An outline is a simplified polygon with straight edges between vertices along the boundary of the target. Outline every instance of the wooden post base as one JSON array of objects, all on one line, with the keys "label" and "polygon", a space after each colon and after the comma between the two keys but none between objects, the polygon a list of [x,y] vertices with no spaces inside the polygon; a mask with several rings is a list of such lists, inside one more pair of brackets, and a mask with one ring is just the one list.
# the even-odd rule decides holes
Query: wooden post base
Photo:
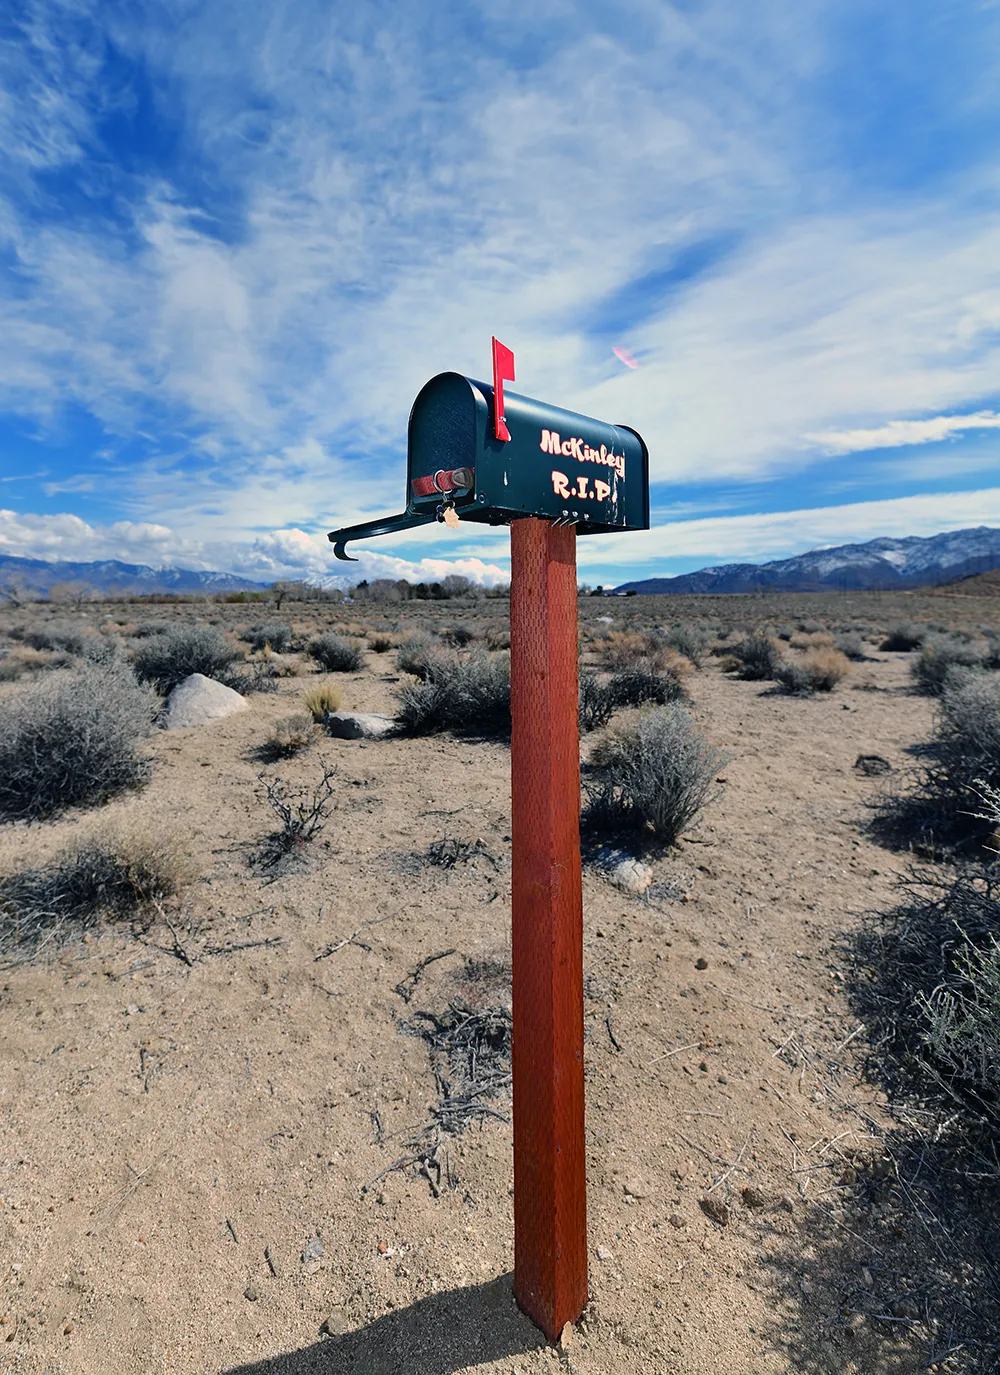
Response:
[{"label": "wooden post base", "polygon": [[513,1049],[515,1298],[551,1340],[580,1315],[588,1299],[587,1270],[583,1049],[582,896],[579,824],[580,801],[576,555],[576,530],[529,516],[511,525],[511,606],[513,921]]}]

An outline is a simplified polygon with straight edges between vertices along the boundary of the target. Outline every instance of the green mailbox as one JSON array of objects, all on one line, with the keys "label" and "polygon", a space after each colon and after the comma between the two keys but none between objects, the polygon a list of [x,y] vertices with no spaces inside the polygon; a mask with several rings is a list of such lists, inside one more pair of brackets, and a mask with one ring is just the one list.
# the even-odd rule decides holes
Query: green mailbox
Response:
[{"label": "green mailbox", "polygon": [[494,387],[448,371],[429,380],[415,399],[409,418],[406,508],[402,514],[333,531],[329,535],[339,559],[349,559],[344,548],[349,541],[393,533],[440,520],[453,525],[460,519],[501,526],[526,515],[574,525],[580,535],[649,529],[648,450],[640,435],[629,427],[609,424],[497,388],[502,403],[499,417],[494,412]]}]

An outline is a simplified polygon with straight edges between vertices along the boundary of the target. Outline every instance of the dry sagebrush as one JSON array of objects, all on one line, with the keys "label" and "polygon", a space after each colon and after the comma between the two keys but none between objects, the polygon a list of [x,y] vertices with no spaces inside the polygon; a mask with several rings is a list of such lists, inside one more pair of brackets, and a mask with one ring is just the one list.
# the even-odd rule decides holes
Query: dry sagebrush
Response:
[{"label": "dry sagebrush", "polygon": [[595,746],[584,781],[586,800],[583,821],[590,831],[632,831],[651,836],[661,843],[672,843],[711,798],[714,778],[729,757],[712,746],[695,727],[688,712],[674,704],[646,711],[633,722],[613,730]]},{"label": "dry sagebrush", "polygon": [[0,877],[0,957],[14,961],[37,957],[44,951],[64,944],[109,921],[147,925],[158,903],[180,891],[193,876],[192,863],[176,839],[161,832],[109,830],[62,853],[46,865],[24,868]]},{"label": "dry sagebrush", "polygon": [[150,764],[139,743],[152,732],[160,702],[150,687],[139,684],[131,672],[123,667],[86,666],[41,683],[22,687],[0,701],[0,820],[47,818],[73,805],[95,805],[125,790],[143,785],[150,775]]}]

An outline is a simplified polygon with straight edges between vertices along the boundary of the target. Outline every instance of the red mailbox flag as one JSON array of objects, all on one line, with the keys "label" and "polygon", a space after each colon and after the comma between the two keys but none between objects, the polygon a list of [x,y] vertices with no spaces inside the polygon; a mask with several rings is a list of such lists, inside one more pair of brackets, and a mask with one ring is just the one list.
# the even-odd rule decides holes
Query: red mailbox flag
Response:
[{"label": "red mailbox flag", "polygon": [[495,434],[497,439],[505,442],[510,440],[510,435],[505,422],[503,384],[505,380],[514,381],[515,377],[513,352],[493,336],[492,341],[493,374],[494,388]]}]

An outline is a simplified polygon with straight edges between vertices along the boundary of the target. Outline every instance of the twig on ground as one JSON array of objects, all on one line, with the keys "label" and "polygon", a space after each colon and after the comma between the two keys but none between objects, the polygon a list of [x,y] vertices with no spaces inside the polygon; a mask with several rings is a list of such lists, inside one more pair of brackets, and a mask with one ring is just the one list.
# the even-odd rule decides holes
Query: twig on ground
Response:
[{"label": "twig on ground", "polygon": [[239,1245],[239,1239],[233,1222],[227,1217],[225,1220],[225,1224],[235,1244]]},{"label": "twig on ground", "polygon": [[400,983],[395,986],[395,990],[405,1003],[409,1003],[418,983],[427,967],[433,963],[456,953],[454,947],[449,949],[436,952],[422,959],[407,975]]},{"label": "twig on ground", "polygon": [[663,1060],[690,1049],[697,1048],[698,1043],[689,1043],[676,1048],[656,1057],[646,1064],[646,1068],[650,1068],[653,1065]]},{"label": "twig on ground", "polygon": [[611,1043],[614,1048],[618,1052],[622,1052],[623,1048],[621,1044],[616,1037],[612,1026],[611,1015],[609,1011],[605,1018],[605,1023]]},{"label": "twig on ground", "polygon": [[735,1160],[732,1164],[707,1190],[707,1194],[709,1194],[722,1184],[738,1167],[742,1159],[750,1140],[753,1129],[751,1128],[747,1133],[746,1138]]}]

